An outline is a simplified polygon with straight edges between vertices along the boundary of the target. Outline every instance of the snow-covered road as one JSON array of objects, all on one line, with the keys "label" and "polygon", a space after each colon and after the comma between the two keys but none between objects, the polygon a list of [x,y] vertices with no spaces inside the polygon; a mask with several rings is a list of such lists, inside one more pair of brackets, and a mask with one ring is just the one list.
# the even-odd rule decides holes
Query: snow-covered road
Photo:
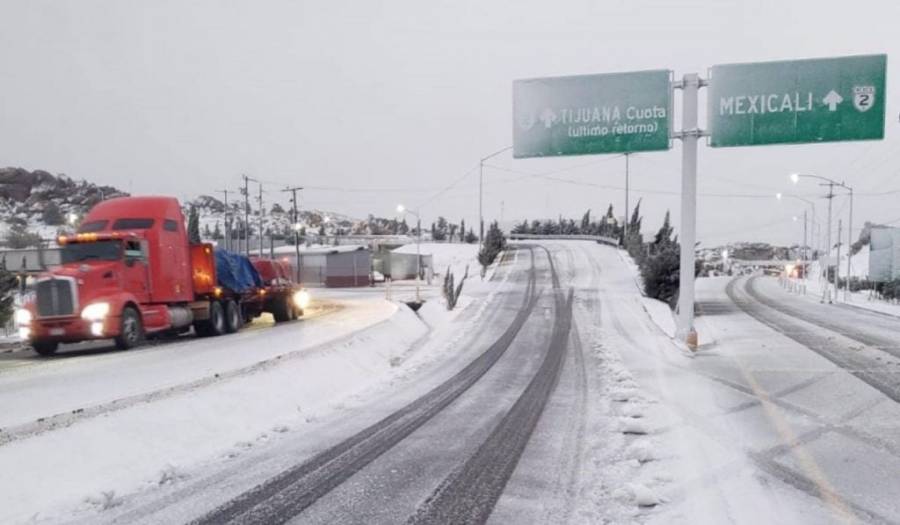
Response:
[{"label": "snow-covered road", "polygon": [[[436,297],[422,310],[426,323],[407,309],[380,300],[373,290],[337,299],[344,307],[309,323],[251,331],[208,348],[200,341],[0,371],[0,393],[23,403],[32,394],[46,408],[0,415],[14,423],[130,396],[145,396],[121,409],[88,413],[0,442],[0,469],[18,474],[0,480],[0,521],[103,523],[268,522],[315,523],[478,522],[505,523],[890,523],[900,521],[900,413],[888,383],[899,375],[890,318],[873,321],[865,343],[854,338],[865,318],[785,294],[768,280],[699,279],[697,294],[702,347],[696,354],[685,351],[655,323],[638,288],[633,265],[616,249],[588,242],[546,241],[519,245],[509,251],[489,282],[467,284],[462,310],[441,313]],[[85,392],[62,396],[66,384],[83,386]],[[164,395],[147,394],[171,387]]]}]

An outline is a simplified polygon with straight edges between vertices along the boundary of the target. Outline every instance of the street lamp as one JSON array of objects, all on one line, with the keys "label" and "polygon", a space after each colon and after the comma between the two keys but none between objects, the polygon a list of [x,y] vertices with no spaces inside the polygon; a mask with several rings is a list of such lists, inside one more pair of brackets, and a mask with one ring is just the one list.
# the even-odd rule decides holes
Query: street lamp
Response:
[{"label": "street lamp", "polygon": [[416,251],[417,258],[416,259],[416,302],[420,302],[420,282],[421,270],[420,266],[421,256],[420,252],[421,236],[421,219],[418,211],[408,210],[403,204],[399,204],[396,208],[397,213],[402,214],[410,214],[416,217],[417,221],[417,225],[416,230],[417,230]]},{"label": "street lamp", "polygon": [[[834,194],[834,187],[837,186],[848,190],[850,198],[850,203],[848,233],[848,251],[847,274],[847,281],[845,289],[845,301],[849,298],[849,294],[851,267],[850,246],[852,246],[853,212],[853,188],[842,182],[838,182],[832,179],[818,175],[797,173],[792,173],[789,178],[795,185],[798,184],[801,178],[811,178],[823,181],[820,186],[828,186],[829,192],[826,197],[828,200],[828,213],[826,237],[827,248],[827,258],[830,258],[832,244],[831,241],[831,227],[832,205]],[[828,287],[827,268],[831,265],[827,264],[825,266],[826,270],[825,289],[822,300],[823,303],[827,294],[829,304],[832,300]],[[835,280],[836,282],[835,291],[836,293],[839,285],[839,259],[835,260]],[[835,300],[838,295],[835,293]]]},{"label": "street lamp", "polygon": [[[790,197],[801,201],[810,205],[812,213],[812,219],[809,221],[806,210],[804,210],[803,218],[804,222],[804,242],[803,254],[804,262],[808,263],[809,259],[809,246],[808,223],[812,223],[815,228],[816,220],[815,204],[813,201],[791,194],[784,194],[780,192],[776,194],[776,199],[782,200],[786,197]],[[806,276],[806,266],[804,266],[804,279]],[[794,221],[799,220],[795,216]]]},{"label": "street lamp", "polygon": [[483,204],[483,172],[484,162],[508,150],[512,149],[512,146],[509,146],[481,158],[479,164],[479,225],[480,223],[479,232],[479,242],[480,248],[483,248],[484,236]]},{"label": "street lamp", "polygon": [[75,225],[78,220],[78,214],[74,213],[75,212],[70,212],[67,216],[67,220],[70,225]]}]

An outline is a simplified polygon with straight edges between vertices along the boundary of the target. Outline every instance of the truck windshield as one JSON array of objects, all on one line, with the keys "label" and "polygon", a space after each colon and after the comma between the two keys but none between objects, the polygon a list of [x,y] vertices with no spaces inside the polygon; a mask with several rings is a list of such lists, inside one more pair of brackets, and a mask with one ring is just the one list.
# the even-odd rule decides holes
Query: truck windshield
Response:
[{"label": "truck windshield", "polygon": [[62,263],[68,263],[85,261],[90,260],[107,260],[112,261],[120,259],[122,253],[121,248],[121,241],[111,240],[103,241],[67,244],[62,248],[61,255],[61,259]]}]

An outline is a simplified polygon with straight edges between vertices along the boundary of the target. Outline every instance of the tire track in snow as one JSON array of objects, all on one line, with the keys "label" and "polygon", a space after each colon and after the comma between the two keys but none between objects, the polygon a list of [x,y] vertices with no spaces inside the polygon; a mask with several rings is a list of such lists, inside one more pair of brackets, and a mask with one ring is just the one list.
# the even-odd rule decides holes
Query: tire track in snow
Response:
[{"label": "tire track in snow", "polygon": [[[753,286],[753,277],[743,282],[743,291],[751,300],[749,301],[738,296],[735,290],[737,279],[730,282],[726,288],[726,293],[744,312],[776,331],[805,346],[876,389],[895,402],[900,402],[900,370],[892,372],[886,369],[883,362],[878,361],[857,351],[849,350],[846,345],[836,341],[821,331],[813,331],[794,321],[792,317],[804,322],[808,321],[793,315],[788,308],[781,309],[774,301],[764,298]],[[853,340],[860,340],[845,334],[836,327],[825,327],[810,323]]]},{"label": "tire track in snow", "polygon": [[530,438],[557,382],[568,344],[572,319],[572,310],[574,291],[570,289],[566,297],[562,298],[559,280],[550,250],[540,247],[548,254],[554,291],[556,295],[555,307],[556,313],[550,345],[540,368],[524,391],[497,426],[474,454],[458,469],[449,475],[409,520],[408,524],[453,523],[484,523],[491,514]]},{"label": "tire track in snow", "polygon": [[878,329],[894,332],[900,331],[900,320],[889,315],[873,312],[865,313],[863,309],[848,307],[840,308],[843,312],[835,316],[824,315],[818,305],[810,304],[808,309],[788,304],[787,300],[793,302],[790,296],[786,297],[787,301],[779,301],[763,294],[760,290],[758,284],[759,277],[755,276],[748,279],[745,288],[753,299],[785,314],[818,326],[900,358],[900,338],[885,338],[864,329],[861,324],[847,325],[842,318],[860,321],[863,317],[867,323],[873,323]]},{"label": "tire track in snow", "polygon": [[365,467],[429,420],[465,392],[493,366],[505,352],[529,317],[540,295],[537,289],[533,247],[527,247],[531,254],[531,266],[523,302],[512,324],[489,348],[457,374],[408,405],[358,433],[302,463],[294,466],[216,509],[194,522],[198,524],[217,524],[227,522],[254,523],[283,523],[295,517],[325,494]]}]

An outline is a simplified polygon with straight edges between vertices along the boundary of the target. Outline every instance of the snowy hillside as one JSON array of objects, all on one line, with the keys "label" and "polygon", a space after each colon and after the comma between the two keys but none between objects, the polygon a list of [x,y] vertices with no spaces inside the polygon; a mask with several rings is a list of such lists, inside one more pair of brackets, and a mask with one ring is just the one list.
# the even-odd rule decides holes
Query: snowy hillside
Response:
[{"label": "snowy hillside", "polygon": [[[231,221],[233,232],[241,231],[245,217],[243,201],[229,201],[227,210],[224,202],[215,197],[207,195],[201,195],[191,201],[183,204],[186,217],[193,205],[199,213],[201,236],[208,240],[214,240],[224,237],[226,221],[226,216]],[[299,224],[301,231],[311,236],[320,233],[323,227],[326,235],[358,233],[365,230],[365,222],[335,212],[313,209],[301,209],[299,213]],[[292,217],[292,210],[277,203],[264,206],[262,221],[264,231],[275,236],[285,238],[293,236],[294,228]],[[258,209],[251,200],[249,218],[251,235],[256,236],[259,229],[260,218]]]},{"label": "snowy hillside", "polygon": [[0,168],[0,240],[8,244],[10,231],[26,234],[38,235],[44,239],[50,239],[56,236],[58,231],[65,228],[70,220],[76,220],[95,204],[110,197],[128,195],[119,189],[109,186],[99,186],[84,180],[76,181],[63,174],[56,175],[40,170],[29,171],[21,168]]}]

